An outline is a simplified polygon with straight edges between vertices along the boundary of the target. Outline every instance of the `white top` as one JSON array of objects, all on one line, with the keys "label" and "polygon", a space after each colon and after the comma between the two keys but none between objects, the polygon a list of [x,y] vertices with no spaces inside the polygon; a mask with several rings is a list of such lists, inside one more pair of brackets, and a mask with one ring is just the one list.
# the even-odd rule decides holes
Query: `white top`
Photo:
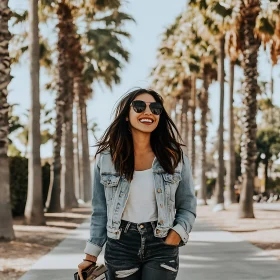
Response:
[{"label": "white top", "polygon": [[153,171],[152,173],[152,168],[146,170],[140,171],[134,171],[133,179],[130,184],[129,196],[121,219],[135,223],[139,223],[153,221],[157,221],[158,216],[155,193]]}]

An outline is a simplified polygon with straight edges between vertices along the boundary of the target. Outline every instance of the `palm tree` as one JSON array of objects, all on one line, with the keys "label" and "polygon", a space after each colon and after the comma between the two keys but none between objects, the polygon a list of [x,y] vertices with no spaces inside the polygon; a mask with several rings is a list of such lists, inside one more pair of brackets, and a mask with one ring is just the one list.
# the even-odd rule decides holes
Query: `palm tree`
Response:
[{"label": "palm tree", "polygon": [[71,30],[71,22],[72,18],[71,14],[71,10],[65,2],[64,0],[58,4],[57,9],[57,14],[59,22],[57,26],[59,30],[58,35],[58,41],[57,45],[58,53],[58,89],[56,101],[56,128],[54,138],[54,158],[52,168],[52,173],[50,187],[46,204],[48,212],[62,212],[60,199],[61,193],[61,156],[62,130],[64,121],[64,114],[66,99],[68,96],[69,85],[70,79],[69,70],[69,66],[68,45],[69,47],[68,37]]},{"label": "palm tree", "polygon": [[11,14],[10,10],[8,6],[8,0],[0,0],[0,27],[1,25],[0,34],[1,39],[0,50],[0,55],[1,59],[0,66],[1,70],[0,83],[0,167],[1,165],[0,172],[1,181],[0,186],[0,239],[11,240],[15,238],[13,228],[13,224],[11,208],[10,195],[10,181],[9,162],[7,154],[8,148],[8,135],[9,127],[8,118],[9,106],[7,102],[7,97],[8,93],[7,88],[11,79],[10,72],[10,59],[8,49],[9,43],[11,36],[8,27],[8,22]]},{"label": "palm tree", "polygon": [[239,48],[240,43],[238,31],[239,28],[236,25],[235,28],[226,34],[226,47],[225,47],[227,55],[230,59],[229,80],[229,157],[228,174],[227,179],[228,177],[227,186],[227,204],[231,204],[237,202],[234,188],[236,179],[236,175],[235,152],[235,145],[234,132],[235,128],[234,111],[234,88],[235,66],[237,61],[240,53],[240,46]]},{"label": "palm tree", "polygon": [[28,193],[24,216],[26,224],[41,225],[45,224],[45,221],[42,198],[42,175],[40,153],[41,136],[40,129],[40,97],[39,84],[40,66],[39,59],[40,61],[39,46],[39,33],[38,26],[39,22],[38,15],[38,1],[34,0],[30,0],[29,4],[30,4],[29,20],[30,28],[29,36],[30,44],[29,50],[30,58],[30,68],[31,90],[31,97],[30,124],[28,142],[29,149],[28,178]]},{"label": "palm tree", "polygon": [[194,178],[196,173],[195,167],[196,159],[195,147],[195,143],[196,129],[195,131],[196,119],[195,115],[196,113],[196,78],[197,76],[194,72],[192,76],[191,95],[191,136],[190,135],[191,143],[191,156],[192,170],[192,174]]},{"label": "palm tree", "polygon": [[67,91],[67,96],[65,96],[64,113],[64,119],[62,129],[62,140],[61,147],[63,152],[62,155],[61,183],[61,194],[60,198],[61,204],[63,210],[67,210],[78,206],[77,200],[75,196],[74,175],[74,155],[73,132],[73,115],[74,93],[74,87],[73,74],[71,71],[72,66],[71,61],[72,57],[75,62],[75,55],[72,51],[75,47],[76,27],[74,23],[73,12],[73,7],[68,5],[64,5],[64,10],[61,16],[63,17],[63,22],[67,24],[68,35],[67,37],[68,43],[68,47],[63,47],[66,54],[66,58],[68,63],[66,71],[68,76]]},{"label": "palm tree", "polygon": [[201,145],[201,159],[200,168],[201,166],[200,174],[201,178],[200,179],[200,188],[197,196],[199,205],[205,205],[207,204],[206,199],[206,151],[207,129],[207,117],[209,109],[208,106],[208,91],[210,82],[209,79],[209,75],[210,65],[208,64],[203,67],[203,83],[201,91],[198,98],[201,111],[200,129]]},{"label": "palm tree", "polygon": [[258,91],[258,85],[257,81],[258,73],[257,69],[258,57],[258,52],[260,44],[260,39],[256,37],[254,31],[256,24],[256,19],[260,10],[260,0],[251,0],[249,1],[241,1],[240,6],[240,26],[242,26],[244,32],[244,36],[241,40],[241,46],[243,57],[243,64],[242,66],[244,71],[245,81],[243,85],[243,103],[245,107],[243,119],[244,125],[244,132],[241,147],[241,157],[242,159],[241,166],[243,177],[242,187],[240,197],[240,206],[238,214],[240,218],[254,218],[253,205],[253,196],[255,171],[256,153],[256,120],[257,104],[256,95]]},{"label": "palm tree", "polygon": [[233,107],[234,101],[234,75],[235,61],[230,59],[229,87],[229,124],[229,159],[228,178],[227,187],[227,203],[230,204],[237,202],[234,189],[236,176],[235,154],[235,149],[234,128],[234,105]]},{"label": "palm tree", "polygon": [[200,182],[200,188],[197,196],[199,205],[207,205],[206,197],[207,199],[206,192],[206,155],[206,151],[207,129],[207,120],[209,108],[208,107],[208,91],[211,80],[214,78],[216,79],[216,70],[211,64],[207,63],[207,64],[203,65],[202,71],[202,75],[203,83],[201,91],[198,97],[200,109],[201,109],[200,131],[201,143],[201,161],[200,166],[201,170],[200,177],[201,175]]},{"label": "palm tree", "polygon": [[191,97],[191,77],[184,79],[182,82],[183,87],[181,95],[182,103],[181,123],[181,129],[182,137],[184,140],[186,144],[186,146],[184,150],[186,154],[187,155],[188,155],[190,151],[189,146],[189,121],[188,117],[189,105]]}]

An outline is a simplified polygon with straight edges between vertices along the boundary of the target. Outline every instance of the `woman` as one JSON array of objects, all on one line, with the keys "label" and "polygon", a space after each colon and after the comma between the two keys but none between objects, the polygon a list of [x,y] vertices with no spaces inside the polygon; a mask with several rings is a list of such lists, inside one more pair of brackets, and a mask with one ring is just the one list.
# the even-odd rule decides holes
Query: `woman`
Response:
[{"label": "woman", "polygon": [[178,248],[186,244],[196,216],[196,200],[189,161],[182,151],[181,144],[176,140],[181,138],[175,125],[168,115],[163,106],[163,98],[153,90],[138,89],[124,96],[117,107],[114,121],[105,132],[98,144],[94,169],[94,178],[92,204],[93,208],[90,229],[90,236],[84,251],[86,256],[83,262],[79,264],[79,275],[82,280],[81,271],[97,260],[103,246],[106,242],[104,258],[107,268],[106,279],[153,280],[167,280],[176,279],[179,265]]}]

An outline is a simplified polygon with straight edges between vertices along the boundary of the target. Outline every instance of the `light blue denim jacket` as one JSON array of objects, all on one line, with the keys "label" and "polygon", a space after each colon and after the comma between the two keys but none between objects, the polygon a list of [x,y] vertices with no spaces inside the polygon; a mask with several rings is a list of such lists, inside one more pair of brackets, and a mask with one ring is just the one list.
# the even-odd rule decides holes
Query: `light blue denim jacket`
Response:
[{"label": "light blue denim jacket", "polygon": [[[120,224],[122,215],[128,198],[130,184],[124,176],[119,176],[114,167],[109,150],[105,151],[97,155],[94,166],[94,170],[92,204],[92,212],[90,226],[90,237],[87,241],[84,252],[97,257],[100,253],[108,237],[114,239],[119,239],[121,234]],[[166,173],[159,163],[156,157],[154,160],[152,166],[154,178],[154,183],[158,213],[158,221],[154,233],[155,237],[165,237],[171,228],[178,233],[182,239],[179,246],[182,246],[186,244],[196,217],[196,211],[197,201],[195,195],[193,182],[190,164],[188,158],[184,155],[184,163],[180,162],[176,168],[174,174]]]}]

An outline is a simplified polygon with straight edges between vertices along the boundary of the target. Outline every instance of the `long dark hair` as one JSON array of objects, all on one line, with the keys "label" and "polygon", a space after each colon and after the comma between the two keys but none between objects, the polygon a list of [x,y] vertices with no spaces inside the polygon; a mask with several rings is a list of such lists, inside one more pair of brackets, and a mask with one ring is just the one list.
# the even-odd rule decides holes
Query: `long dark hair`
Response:
[{"label": "long dark hair", "polygon": [[[128,117],[131,103],[138,95],[147,93],[153,96],[155,100],[163,105],[163,98],[153,90],[142,88],[126,93],[119,102],[115,110],[115,117],[113,122],[106,130],[101,138],[95,146],[99,146],[95,155],[109,149],[115,169],[122,177],[123,174],[128,181],[132,181],[134,170],[134,151],[132,135],[129,129],[129,121],[126,121],[126,117]],[[165,172],[172,174],[179,163],[182,159],[182,151],[181,146],[186,146],[179,142],[183,142],[179,132],[174,123],[164,108],[160,116],[158,125],[154,131],[151,134],[150,143],[151,141],[151,147],[155,155]]]}]

